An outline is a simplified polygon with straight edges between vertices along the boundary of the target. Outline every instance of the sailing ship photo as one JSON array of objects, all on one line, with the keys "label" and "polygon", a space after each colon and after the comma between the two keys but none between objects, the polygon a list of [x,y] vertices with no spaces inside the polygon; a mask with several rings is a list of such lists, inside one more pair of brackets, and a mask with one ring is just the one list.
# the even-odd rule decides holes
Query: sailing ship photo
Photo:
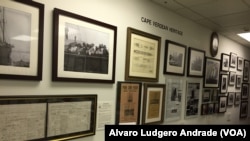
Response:
[{"label": "sailing ship photo", "polygon": [[30,50],[31,32],[30,28],[31,24],[31,15],[24,12],[9,8],[1,6],[0,7],[0,59],[0,65],[6,66],[23,67],[29,67],[30,65]]}]

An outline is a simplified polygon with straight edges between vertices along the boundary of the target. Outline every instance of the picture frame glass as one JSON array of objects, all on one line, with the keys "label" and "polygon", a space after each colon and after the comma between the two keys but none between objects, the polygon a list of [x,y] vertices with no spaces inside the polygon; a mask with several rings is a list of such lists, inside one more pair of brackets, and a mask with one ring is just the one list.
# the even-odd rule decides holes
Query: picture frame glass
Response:
[{"label": "picture frame glass", "polygon": [[189,47],[188,50],[188,69],[187,74],[188,76],[201,77],[203,76],[204,63],[205,57],[205,51],[196,49],[194,48]]},{"label": "picture frame glass", "polygon": [[217,88],[219,87],[219,78],[220,74],[219,76],[220,68],[220,60],[212,58],[206,57],[206,62],[204,81],[204,87]]}]

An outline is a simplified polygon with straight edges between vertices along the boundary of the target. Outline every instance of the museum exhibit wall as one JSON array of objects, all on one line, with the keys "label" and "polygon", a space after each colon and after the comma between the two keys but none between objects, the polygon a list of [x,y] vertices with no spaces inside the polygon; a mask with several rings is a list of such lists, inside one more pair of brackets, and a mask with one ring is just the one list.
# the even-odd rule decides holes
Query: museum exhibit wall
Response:
[{"label": "museum exhibit wall", "polygon": [[[174,13],[148,0],[62,0],[34,0],[45,5],[44,15],[43,65],[42,77],[42,81],[13,80],[0,79],[0,95],[49,95],[98,94],[98,102],[106,102],[111,103],[112,107],[110,108],[112,115],[111,120],[109,124],[114,124],[115,120],[116,98],[117,81],[125,81],[125,70],[127,39],[127,28],[130,27],[149,33],[156,35],[161,37],[160,60],[159,64],[159,80],[157,83],[165,84],[167,78],[179,79],[185,81],[198,81],[203,82],[201,78],[186,77],[186,69],[184,76],[167,75],[163,73],[165,46],[165,40],[169,40],[191,47],[204,50],[206,56],[211,57],[210,52],[210,38],[212,31],[207,28],[197,24]],[[99,21],[113,25],[117,27],[116,55],[115,74],[115,83],[103,83],[73,82],[58,82],[52,81],[52,71],[53,25],[53,8],[57,8],[77,14]],[[246,124],[250,122],[250,118],[240,119],[239,116],[239,106],[235,106],[229,107],[225,113],[202,116],[200,115],[194,118],[184,118],[184,104],[183,102],[182,111],[182,115],[180,120],[166,122],[165,120],[162,124]],[[222,53],[230,54],[232,52],[245,59],[250,60],[250,48],[245,47],[219,34],[219,47],[218,54],[213,58],[220,59]],[[104,129],[98,129],[97,127],[95,136],[84,137],[84,141],[104,141]],[[174,29],[179,32],[167,30],[145,22],[146,19],[156,22]],[[97,114],[97,122],[101,118],[102,114]],[[77,141],[83,139],[74,139]],[[184,84],[183,90],[186,89]],[[236,72],[240,74],[241,72]]]}]

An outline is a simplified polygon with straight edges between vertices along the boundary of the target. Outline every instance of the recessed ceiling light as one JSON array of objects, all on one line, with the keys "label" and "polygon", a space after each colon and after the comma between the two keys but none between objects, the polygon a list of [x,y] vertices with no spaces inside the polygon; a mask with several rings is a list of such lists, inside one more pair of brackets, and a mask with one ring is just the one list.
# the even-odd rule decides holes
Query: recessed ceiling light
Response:
[{"label": "recessed ceiling light", "polygon": [[237,35],[246,40],[249,42],[250,42],[250,32],[245,32],[247,33],[241,33],[237,34]]}]

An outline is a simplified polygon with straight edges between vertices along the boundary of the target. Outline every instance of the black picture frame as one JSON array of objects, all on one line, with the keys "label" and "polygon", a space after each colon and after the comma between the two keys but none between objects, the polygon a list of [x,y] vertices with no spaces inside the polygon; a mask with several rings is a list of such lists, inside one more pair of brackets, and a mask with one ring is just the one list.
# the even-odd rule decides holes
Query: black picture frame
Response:
[{"label": "black picture frame", "polygon": [[234,71],[230,71],[229,74],[229,79],[228,84],[231,86],[235,86],[236,80],[236,72]]},{"label": "black picture frame", "polygon": [[241,92],[235,92],[235,99],[234,97],[235,101],[234,99],[234,105],[237,106],[240,104],[241,98]]},{"label": "black picture frame", "polygon": [[141,102],[141,100],[142,82],[130,82],[118,81],[117,84],[116,112],[116,118],[115,123],[118,125],[126,124],[126,125],[130,124],[135,125],[139,125],[140,123]]},{"label": "black picture frame", "polygon": [[227,105],[230,106],[234,105],[234,104],[235,98],[234,100],[235,96],[235,92],[228,92],[227,99]]},{"label": "black picture frame", "polygon": [[225,113],[227,109],[227,96],[219,96],[219,102],[218,113]]},{"label": "black picture frame", "polygon": [[241,87],[241,85],[243,81],[243,76],[241,75],[236,75],[236,80],[235,87],[236,89],[240,89]]},{"label": "black picture frame", "polygon": [[242,118],[247,118],[248,114],[248,101],[241,101],[240,106],[240,112],[239,116],[242,120]]},{"label": "black picture frame", "polygon": [[[4,22],[4,24],[1,23],[2,28],[1,33],[3,35],[3,39],[0,43],[0,50],[1,54],[0,59],[0,79],[30,80],[35,81],[42,81],[43,56],[43,45],[44,23],[44,5],[40,3],[33,1],[14,0],[12,1],[5,1],[0,4],[1,11],[4,11],[4,15],[0,22]],[[4,26],[10,23],[9,19],[12,23],[8,29],[12,29],[11,31],[7,31]],[[13,37],[4,38],[6,33],[10,34]],[[20,35],[26,35],[25,37]],[[12,11],[15,10],[15,12]]]},{"label": "black picture frame", "polygon": [[237,57],[237,69],[238,71],[242,71],[244,66],[244,61],[243,57]]},{"label": "black picture frame", "polygon": [[183,76],[185,75],[185,68],[186,54],[187,46],[184,45],[173,41],[167,40],[165,42],[165,48],[164,63],[164,67],[163,74],[169,74]]},{"label": "black picture frame", "polygon": [[[117,27],[113,25],[102,22],[86,17],[60,9],[54,7],[53,16],[53,48],[52,77],[52,81],[79,82],[104,83],[114,83],[115,81],[116,48]],[[72,32],[75,34],[70,34]]]},{"label": "black picture frame", "polygon": [[244,60],[243,74],[243,80],[244,82],[248,82],[249,81],[249,77],[250,65],[250,61],[248,60]]},{"label": "black picture frame", "polygon": [[230,67],[232,68],[236,68],[237,64],[237,54],[232,52],[230,52]]},{"label": "black picture frame", "polygon": [[241,100],[247,100],[249,96],[249,83],[242,83],[241,92]]},{"label": "black picture frame", "polygon": [[203,83],[203,87],[206,88],[217,88],[219,87],[220,65],[220,60],[218,59],[213,58],[209,57],[205,57],[205,67]]},{"label": "black picture frame", "polygon": [[223,71],[228,72],[230,67],[229,65],[230,59],[230,55],[225,53],[221,53],[221,68],[220,66],[222,72]]},{"label": "black picture frame", "polygon": [[205,60],[205,51],[203,50],[198,49],[191,47],[189,47],[188,50],[188,61],[187,76],[194,77],[203,77],[204,66]]},{"label": "black picture frame", "polygon": [[220,93],[223,94],[227,93],[228,85],[229,77],[228,79],[228,74],[220,74]]}]

